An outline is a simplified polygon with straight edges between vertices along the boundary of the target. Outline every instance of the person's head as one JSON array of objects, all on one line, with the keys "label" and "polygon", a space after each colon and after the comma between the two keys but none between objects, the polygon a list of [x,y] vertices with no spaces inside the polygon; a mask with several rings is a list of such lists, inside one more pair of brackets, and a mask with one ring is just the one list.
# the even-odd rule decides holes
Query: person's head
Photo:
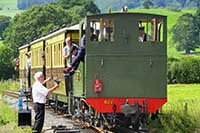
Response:
[{"label": "person's head", "polygon": [[29,59],[31,56],[31,52],[30,51],[26,53],[26,55]]},{"label": "person's head", "polygon": [[35,80],[41,83],[44,81],[44,76],[42,72],[36,72],[34,76]]},{"label": "person's head", "polygon": [[76,56],[78,51],[78,47],[74,45],[73,45],[70,50],[70,54]]},{"label": "person's head", "polygon": [[71,43],[71,38],[69,37],[67,37],[65,41],[66,43],[66,45],[71,46],[72,42]]},{"label": "person's head", "polygon": [[143,36],[145,34],[144,29],[144,27],[139,27],[139,36]]},{"label": "person's head", "polygon": [[93,34],[94,34],[94,28],[92,27],[90,27],[90,33]]}]

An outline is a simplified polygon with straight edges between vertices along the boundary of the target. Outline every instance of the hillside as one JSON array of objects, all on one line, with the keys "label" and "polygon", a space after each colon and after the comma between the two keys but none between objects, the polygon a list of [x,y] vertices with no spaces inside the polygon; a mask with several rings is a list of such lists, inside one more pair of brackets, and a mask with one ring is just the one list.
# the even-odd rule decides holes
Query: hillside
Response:
[{"label": "hillside", "polygon": [[0,0],[0,7],[1,11],[0,9],[0,15],[4,15],[12,17],[14,17],[17,13],[22,12],[18,10],[17,7],[17,0]]},{"label": "hillside", "polygon": [[0,0],[0,8],[2,8],[4,10],[17,10],[17,0]]},{"label": "hillside", "polygon": [[[143,8],[143,4],[145,0],[94,0],[94,1],[102,12],[106,12],[109,8],[113,8],[111,9],[115,11],[117,10],[119,10],[124,6],[126,6],[131,9],[139,8]],[[186,9],[200,7],[200,0],[149,0],[152,1],[154,9],[155,8],[171,8],[178,9],[176,8],[182,9]]]},{"label": "hillside", "polygon": [[175,48],[175,47],[172,43],[171,39],[172,37],[172,33],[170,31],[174,24],[176,24],[176,22],[178,18],[179,17],[185,13],[190,13],[194,14],[195,12],[195,10],[181,10],[180,12],[176,12],[166,9],[129,9],[129,12],[133,12],[148,13],[163,15],[167,16],[168,32],[168,56],[180,56],[180,52],[179,54]]}]

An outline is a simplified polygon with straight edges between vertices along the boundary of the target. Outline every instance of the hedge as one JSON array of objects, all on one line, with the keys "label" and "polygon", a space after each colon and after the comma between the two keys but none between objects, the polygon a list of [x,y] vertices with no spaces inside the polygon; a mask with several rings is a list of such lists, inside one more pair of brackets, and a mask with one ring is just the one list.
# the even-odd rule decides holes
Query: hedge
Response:
[{"label": "hedge", "polygon": [[186,56],[188,57],[183,57],[178,59],[174,58],[168,58],[168,83],[200,83],[200,57],[194,56]]}]

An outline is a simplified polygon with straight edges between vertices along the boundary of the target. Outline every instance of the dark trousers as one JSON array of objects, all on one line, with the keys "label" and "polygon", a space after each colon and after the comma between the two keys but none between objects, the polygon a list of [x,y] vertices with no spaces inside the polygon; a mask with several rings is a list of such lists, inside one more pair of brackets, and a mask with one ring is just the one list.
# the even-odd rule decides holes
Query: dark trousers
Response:
[{"label": "dark trousers", "polygon": [[34,104],[35,118],[35,122],[33,128],[32,127],[33,132],[37,133],[41,133],[43,127],[45,114],[45,104],[36,103]]}]

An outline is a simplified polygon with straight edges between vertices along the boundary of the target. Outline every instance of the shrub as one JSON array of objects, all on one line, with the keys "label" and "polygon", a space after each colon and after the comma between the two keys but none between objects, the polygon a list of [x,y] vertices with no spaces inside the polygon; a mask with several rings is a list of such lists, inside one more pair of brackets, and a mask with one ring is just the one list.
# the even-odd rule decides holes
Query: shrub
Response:
[{"label": "shrub", "polygon": [[167,76],[168,74],[168,83],[177,83],[177,82],[176,79],[177,81],[176,76],[177,78],[178,68],[179,68],[178,65],[179,59],[171,57],[167,59],[169,60],[168,61],[167,65],[168,71]]},{"label": "shrub", "polygon": [[188,56],[186,57],[180,58],[179,60],[177,59],[168,59],[168,83],[200,83],[200,57]]}]

